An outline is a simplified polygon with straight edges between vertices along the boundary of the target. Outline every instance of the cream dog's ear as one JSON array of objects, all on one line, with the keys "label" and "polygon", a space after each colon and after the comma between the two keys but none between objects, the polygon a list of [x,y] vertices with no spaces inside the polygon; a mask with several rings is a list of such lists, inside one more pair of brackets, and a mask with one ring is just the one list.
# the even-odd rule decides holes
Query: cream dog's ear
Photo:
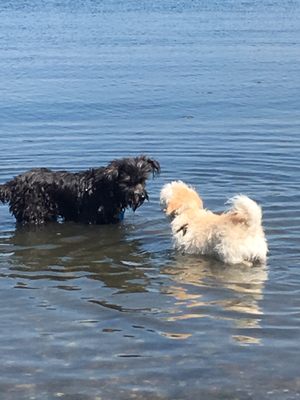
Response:
[{"label": "cream dog's ear", "polygon": [[183,205],[182,200],[178,199],[175,195],[174,197],[170,199],[168,203],[165,211],[166,213],[166,215],[170,215],[171,216],[176,214],[176,210],[177,212],[182,206]]}]

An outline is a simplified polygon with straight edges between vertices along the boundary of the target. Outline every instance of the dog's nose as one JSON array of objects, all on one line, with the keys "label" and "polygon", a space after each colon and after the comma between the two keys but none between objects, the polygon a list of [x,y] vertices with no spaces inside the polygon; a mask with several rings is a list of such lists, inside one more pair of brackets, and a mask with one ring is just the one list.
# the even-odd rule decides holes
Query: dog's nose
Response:
[{"label": "dog's nose", "polygon": [[148,195],[146,191],[137,191],[133,193],[135,194],[134,195],[136,199],[136,200],[140,201],[149,200],[149,199]]},{"label": "dog's nose", "polygon": [[146,198],[145,194],[143,193],[139,195],[139,197],[140,201],[144,201]]},{"label": "dog's nose", "polygon": [[134,211],[144,203],[144,201],[149,199],[146,191],[141,191],[143,192],[135,192],[134,194],[132,208]]},{"label": "dog's nose", "polygon": [[147,192],[143,192],[139,194],[139,200],[140,206],[145,200],[149,200],[149,198]]}]

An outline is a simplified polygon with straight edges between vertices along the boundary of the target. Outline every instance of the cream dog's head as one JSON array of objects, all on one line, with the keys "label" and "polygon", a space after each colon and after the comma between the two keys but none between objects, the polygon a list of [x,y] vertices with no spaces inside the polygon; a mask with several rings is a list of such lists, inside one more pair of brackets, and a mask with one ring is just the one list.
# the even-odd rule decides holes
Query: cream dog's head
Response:
[{"label": "cream dog's head", "polygon": [[163,188],[161,192],[160,198],[163,209],[168,216],[173,217],[181,213],[190,208],[193,209],[203,209],[203,204],[202,200],[196,192],[196,191],[181,181],[173,181],[173,182],[166,184]]},{"label": "cream dog's head", "polygon": [[221,214],[216,214],[203,208],[203,201],[194,189],[181,181],[175,181],[165,185],[162,190],[160,198],[162,206],[165,212],[172,220],[171,225],[176,247],[188,253],[196,253],[204,255],[211,255],[227,263],[248,263],[265,262],[267,251],[267,245],[261,222],[262,222],[262,214],[261,209],[258,204],[246,196],[242,195],[236,196],[229,200],[231,207],[228,211]]}]

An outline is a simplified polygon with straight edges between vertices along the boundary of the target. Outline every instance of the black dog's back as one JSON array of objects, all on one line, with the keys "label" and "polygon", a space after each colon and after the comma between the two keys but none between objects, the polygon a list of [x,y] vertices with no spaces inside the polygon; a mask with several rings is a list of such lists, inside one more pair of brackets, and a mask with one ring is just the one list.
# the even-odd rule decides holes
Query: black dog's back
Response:
[{"label": "black dog's back", "polygon": [[126,158],[112,161],[108,166],[75,173],[64,171],[55,171],[45,168],[35,168],[20,175],[0,186],[0,202],[9,203],[10,210],[20,224],[42,224],[46,222],[55,221],[61,218],[65,221],[71,221],[87,223],[111,223],[120,221],[120,214],[128,207],[135,209],[140,206],[148,196],[144,186],[149,173],[158,173],[160,169],[159,162],[143,156],[132,158]]},{"label": "black dog's back", "polygon": [[[2,202],[8,202],[11,213],[15,216],[18,223],[25,224],[42,224],[46,222],[56,221],[60,217],[67,221],[72,221],[79,222],[82,211],[81,206],[87,194],[88,188],[88,179],[93,170],[87,171],[80,173],[72,173],[65,171],[53,171],[47,168],[35,168],[18,176],[1,186],[0,190],[2,194],[0,198]],[[83,220],[82,222],[92,222]],[[98,170],[102,171],[103,167]]]},{"label": "black dog's back", "polygon": [[16,177],[0,187],[0,199],[3,203],[8,202],[11,213],[15,216],[18,223],[27,224],[40,224],[51,221],[56,221],[58,216],[58,204],[55,197],[57,173],[54,172],[46,168],[37,168],[26,172]]}]

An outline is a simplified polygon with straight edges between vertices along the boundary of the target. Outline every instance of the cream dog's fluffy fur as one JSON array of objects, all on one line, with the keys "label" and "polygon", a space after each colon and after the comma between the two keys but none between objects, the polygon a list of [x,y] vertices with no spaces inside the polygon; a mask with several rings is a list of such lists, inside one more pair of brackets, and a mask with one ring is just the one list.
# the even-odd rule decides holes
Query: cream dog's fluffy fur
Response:
[{"label": "cream dog's fluffy fur", "polygon": [[266,240],[262,226],[262,212],[260,206],[245,195],[238,195],[229,200],[231,207],[228,211],[221,214],[216,214],[204,208],[202,200],[194,189],[181,181],[174,181],[165,185],[162,189],[160,199],[165,212],[172,220],[171,225],[175,243],[175,247],[189,253],[213,256],[226,263],[232,264],[245,263],[249,264],[260,263],[265,263],[268,249]]}]

